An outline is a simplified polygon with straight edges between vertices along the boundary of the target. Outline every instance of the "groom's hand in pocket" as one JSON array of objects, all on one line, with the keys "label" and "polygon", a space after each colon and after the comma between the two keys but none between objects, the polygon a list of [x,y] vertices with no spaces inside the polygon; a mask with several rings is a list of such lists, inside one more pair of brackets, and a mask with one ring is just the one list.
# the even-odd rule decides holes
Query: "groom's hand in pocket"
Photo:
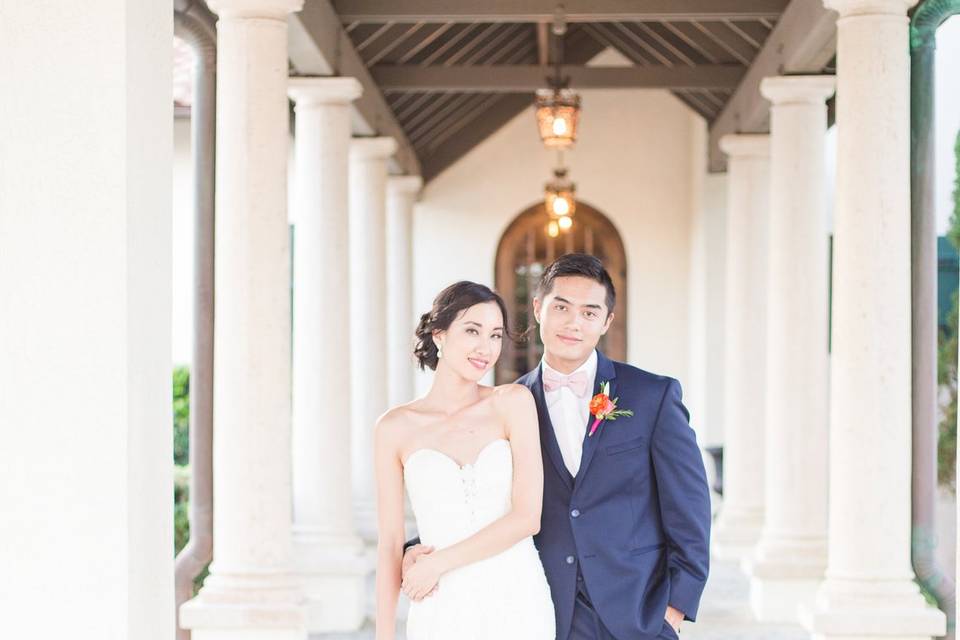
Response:
[{"label": "groom's hand in pocket", "polygon": [[686,615],[673,607],[668,606],[664,617],[679,636],[680,626]]},{"label": "groom's hand in pocket", "polygon": [[[407,549],[403,557],[402,564],[401,583],[405,577],[410,567],[414,565],[419,557],[430,553],[435,550],[432,546],[417,544]],[[436,593],[438,587],[434,587],[425,597],[430,597]],[[415,598],[405,591],[403,592],[414,601],[422,600],[424,598]]]}]

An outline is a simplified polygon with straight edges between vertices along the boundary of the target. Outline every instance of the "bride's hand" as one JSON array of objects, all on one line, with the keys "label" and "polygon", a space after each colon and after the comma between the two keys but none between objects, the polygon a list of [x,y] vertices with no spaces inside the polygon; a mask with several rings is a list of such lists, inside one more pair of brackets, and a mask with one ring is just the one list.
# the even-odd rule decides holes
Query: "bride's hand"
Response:
[{"label": "bride's hand", "polygon": [[418,601],[431,593],[437,585],[440,577],[443,572],[441,563],[435,554],[425,554],[417,558],[416,562],[404,572],[401,588],[406,595],[413,601]]}]

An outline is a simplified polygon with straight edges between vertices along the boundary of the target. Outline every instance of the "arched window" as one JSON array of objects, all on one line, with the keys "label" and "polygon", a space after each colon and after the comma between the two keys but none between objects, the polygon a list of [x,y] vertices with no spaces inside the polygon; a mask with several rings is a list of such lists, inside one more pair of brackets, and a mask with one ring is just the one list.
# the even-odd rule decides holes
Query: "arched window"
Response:
[{"label": "arched window", "polygon": [[626,360],[627,293],[626,288],[626,258],[620,235],[607,217],[589,204],[578,200],[573,227],[556,238],[549,237],[546,230],[548,218],[544,205],[539,203],[521,212],[508,227],[501,238],[497,252],[495,270],[495,285],[507,303],[512,325],[522,330],[532,326],[526,341],[516,345],[504,340],[503,352],[497,364],[495,378],[497,384],[509,383],[538,365],[543,349],[533,314],[532,301],[536,286],[545,268],[556,258],[568,253],[581,252],[597,256],[611,275],[617,294],[615,313],[617,318],[598,346],[609,357],[619,360]]}]

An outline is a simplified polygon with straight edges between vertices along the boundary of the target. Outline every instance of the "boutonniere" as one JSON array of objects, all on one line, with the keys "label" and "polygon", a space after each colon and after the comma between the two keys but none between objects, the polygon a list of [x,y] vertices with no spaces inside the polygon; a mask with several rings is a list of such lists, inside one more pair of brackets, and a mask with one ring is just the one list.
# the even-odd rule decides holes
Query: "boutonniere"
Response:
[{"label": "boutonniere", "polygon": [[609,395],[609,381],[603,381],[600,386],[600,392],[591,399],[589,406],[590,414],[596,417],[589,431],[588,437],[593,435],[600,423],[606,420],[614,420],[618,417],[626,417],[634,415],[632,410],[622,410],[617,408],[618,397],[611,399]]}]

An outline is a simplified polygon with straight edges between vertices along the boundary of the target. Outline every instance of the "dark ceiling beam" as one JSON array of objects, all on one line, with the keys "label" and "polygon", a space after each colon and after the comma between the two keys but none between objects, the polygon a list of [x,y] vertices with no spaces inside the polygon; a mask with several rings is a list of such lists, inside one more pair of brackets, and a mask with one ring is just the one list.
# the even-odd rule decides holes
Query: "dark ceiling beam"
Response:
[{"label": "dark ceiling beam", "polygon": [[[343,22],[552,22],[557,6],[556,0],[516,0],[510,3],[498,0],[335,0],[334,5]],[[633,0],[567,0],[563,3],[565,19],[569,22],[614,22],[708,20],[732,20],[777,19],[788,4],[788,0],[647,0],[640,2]]]},{"label": "dark ceiling beam", "polygon": [[809,73],[818,74],[836,54],[836,13],[824,8],[823,3],[806,0],[793,0],[781,17],[732,96],[709,128],[709,169],[713,172],[725,171],[726,158],[719,148],[719,139],[729,133],[762,133],[769,130],[769,103],[760,95],[759,86],[763,77],[787,74]]},{"label": "dark ceiling beam", "polygon": [[[443,67],[425,67],[401,65],[380,65],[372,67],[371,74],[381,88],[388,91],[475,92],[529,93],[546,86],[545,69],[537,65],[466,65]],[[736,89],[746,71],[742,66],[703,65],[694,67],[637,67],[563,66],[562,74],[571,78],[570,86],[577,89],[619,89],[656,88],[677,90],[684,89]]]},{"label": "dark ceiling beam", "polygon": [[388,105],[380,89],[376,84],[328,0],[312,0],[305,4],[302,11],[291,14],[288,21],[288,45],[289,57],[296,74],[304,76],[324,76],[337,75],[357,78],[363,88],[363,95],[354,102],[353,134],[358,135],[374,135],[394,137],[399,147],[391,160],[391,170],[396,173],[421,175],[420,162],[407,136]]}]

